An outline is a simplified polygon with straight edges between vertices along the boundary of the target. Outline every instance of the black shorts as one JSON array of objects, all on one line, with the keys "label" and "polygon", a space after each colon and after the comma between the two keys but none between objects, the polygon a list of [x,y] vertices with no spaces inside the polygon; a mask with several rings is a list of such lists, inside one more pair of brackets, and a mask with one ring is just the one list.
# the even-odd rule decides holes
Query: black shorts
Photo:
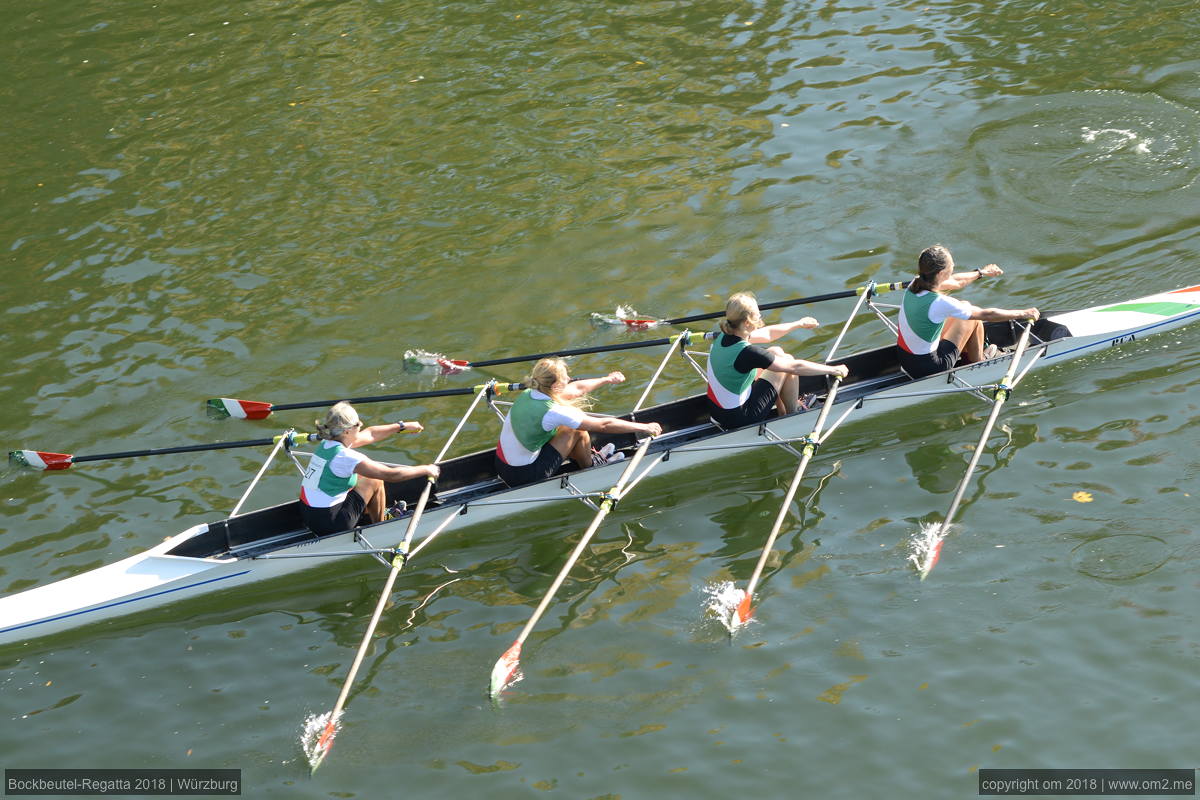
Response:
[{"label": "black shorts", "polygon": [[535,461],[527,465],[519,466],[512,466],[501,460],[497,454],[495,458],[495,465],[498,476],[510,487],[515,487],[531,483],[554,476],[562,465],[564,458],[551,444],[547,443],[541,449]]},{"label": "black shorts", "polygon": [[959,350],[951,340],[943,339],[938,342],[938,348],[934,353],[923,355],[912,354],[898,347],[900,365],[907,374],[915,379],[921,378],[951,369],[956,365],[959,357]]},{"label": "black shorts", "polygon": [[740,407],[733,409],[725,409],[712,404],[712,417],[722,428],[731,429],[759,423],[768,418],[775,407],[778,393],[772,382],[760,377],[752,384],[750,396]]},{"label": "black shorts", "polygon": [[302,516],[307,527],[319,536],[348,530],[358,525],[365,510],[365,501],[362,495],[351,488],[342,504],[325,508],[311,507],[301,501]]}]

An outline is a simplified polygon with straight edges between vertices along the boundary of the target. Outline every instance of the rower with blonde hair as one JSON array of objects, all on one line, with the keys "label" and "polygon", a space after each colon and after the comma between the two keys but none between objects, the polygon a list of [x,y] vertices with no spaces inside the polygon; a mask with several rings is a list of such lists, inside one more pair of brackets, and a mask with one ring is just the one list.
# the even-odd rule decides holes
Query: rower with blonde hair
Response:
[{"label": "rower with blonde hair", "polygon": [[420,432],[424,429],[419,421],[401,421],[368,427],[364,427],[359,415],[349,402],[335,403],[327,412],[323,421],[316,421],[317,433],[322,441],[315,448],[303,477],[300,493],[302,515],[307,526],[317,534],[327,534],[348,530],[358,525],[363,517],[370,523],[382,521],[386,513],[386,492],[384,484],[399,482],[421,477],[437,478],[440,473],[439,467],[433,464],[414,466],[388,465],[373,460],[354,448],[376,443],[402,431]]},{"label": "rower with blonde hair", "polygon": [[625,376],[617,370],[599,378],[571,380],[564,360],[560,358],[538,360],[524,382],[528,388],[518,395],[504,421],[496,451],[495,461],[498,474],[508,486],[519,486],[552,476],[558,472],[563,462],[569,457],[580,469],[623,458],[610,444],[598,453],[592,450],[590,432],[630,433],[658,436],[663,431],[658,423],[644,424],[590,414],[583,410],[588,394],[601,386],[624,382]]},{"label": "rower with blonde hair", "polygon": [[731,296],[727,302],[725,317],[720,324],[722,334],[715,339],[710,351],[707,370],[708,395],[712,408],[712,418],[725,429],[762,422],[776,407],[781,414],[796,412],[800,407],[797,375],[827,375],[845,378],[849,370],[843,365],[827,365],[795,358],[777,346],[762,348],[757,345],[772,342],[799,328],[812,329],[820,324],[812,317],[766,326],[763,321],[757,302],[752,294],[740,292]]}]

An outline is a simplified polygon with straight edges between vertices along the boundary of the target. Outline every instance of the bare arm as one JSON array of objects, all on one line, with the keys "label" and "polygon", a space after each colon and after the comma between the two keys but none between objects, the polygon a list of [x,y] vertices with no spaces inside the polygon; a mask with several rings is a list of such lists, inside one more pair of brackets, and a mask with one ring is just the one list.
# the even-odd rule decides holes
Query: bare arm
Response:
[{"label": "bare arm", "polygon": [[661,435],[662,429],[658,423],[637,423],[611,417],[600,417],[588,414],[579,425],[579,429],[590,432],[617,433],[638,433],[653,436]]},{"label": "bare arm", "polygon": [[1018,310],[1008,310],[996,308],[985,308],[977,309],[971,314],[971,319],[991,322],[998,321],[1007,321],[1027,319],[1036,320],[1040,317],[1040,311],[1035,307]]},{"label": "bare arm", "polygon": [[356,464],[355,473],[370,478],[376,478],[389,483],[400,482],[414,478],[429,477],[437,478],[440,473],[439,467],[434,464],[414,466],[405,466],[401,465],[391,466],[370,459],[366,459]]},{"label": "bare arm", "polygon": [[575,380],[568,384],[558,395],[564,400],[572,400],[587,394],[601,386],[620,383],[625,381],[625,376],[620,371],[614,371],[605,376],[599,378]]},{"label": "bare arm", "polygon": [[767,369],[776,372],[798,375],[829,375],[834,377],[845,378],[848,374],[848,368],[844,365],[827,365],[795,358],[784,354],[776,356],[774,361]]},{"label": "bare arm", "polygon": [[955,273],[938,285],[937,290],[946,292],[959,290],[983,277],[997,277],[1003,274],[1003,270],[995,264],[989,264],[981,268],[968,271]]},{"label": "bare arm", "polygon": [[792,322],[785,322],[759,328],[750,334],[746,339],[751,343],[758,344],[772,342],[793,331],[800,328],[811,329],[819,326],[818,321],[812,317],[805,317]]},{"label": "bare arm", "polygon": [[349,447],[354,448],[376,443],[402,431],[419,433],[424,429],[419,421],[400,422],[383,424],[360,429],[353,443]]}]

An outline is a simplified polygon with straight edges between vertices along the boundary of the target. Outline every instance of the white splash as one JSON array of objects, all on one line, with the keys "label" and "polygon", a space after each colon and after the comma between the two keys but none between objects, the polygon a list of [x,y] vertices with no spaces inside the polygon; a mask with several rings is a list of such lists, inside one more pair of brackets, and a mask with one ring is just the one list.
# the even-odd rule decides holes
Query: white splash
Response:
[{"label": "white splash", "polygon": [[939,558],[946,531],[941,523],[922,523],[919,532],[913,535],[908,542],[909,553],[908,560],[912,564],[923,580],[935,566]]},{"label": "white splash", "polygon": [[[317,764],[319,753],[319,744],[322,736],[327,728],[331,712],[327,712],[317,715],[310,715],[306,718],[300,734],[299,743],[310,766]],[[340,714],[339,719],[334,726],[334,737],[341,730]]]},{"label": "white splash", "polygon": [[705,603],[705,615],[715,617],[731,633],[736,629],[744,626],[733,623],[736,611],[744,596],[744,591],[731,581],[723,581],[715,583],[711,583],[705,586],[702,591],[706,598]]},{"label": "white splash", "polygon": [[470,369],[466,361],[451,359],[444,354],[430,352],[419,349],[405,350],[403,361],[403,367],[406,372],[421,372],[427,369],[437,369],[443,374],[451,374],[461,372]]},{"label": "white splash", "polygon": [[594,312],[590,315],[594,324],[603,325],[622,325],[632,329],[646,329],[655,327],[661,324],[659,320],[641,315],[631,306],[618,305],[612,314]]},{"label": "white splash", "polygon": [[1121,150],[1129,149],[1136,153],[1145,154],[1150,152],[1149,147],[1153,143],[1153,139],[1143,139],[1135,131],[1118,128],[1110,128],[1092,129],[1085,126],[1082,130],[1082,139],[1085,143],[1092,144],[1098,143],[1107,155],[1115,153]]}]

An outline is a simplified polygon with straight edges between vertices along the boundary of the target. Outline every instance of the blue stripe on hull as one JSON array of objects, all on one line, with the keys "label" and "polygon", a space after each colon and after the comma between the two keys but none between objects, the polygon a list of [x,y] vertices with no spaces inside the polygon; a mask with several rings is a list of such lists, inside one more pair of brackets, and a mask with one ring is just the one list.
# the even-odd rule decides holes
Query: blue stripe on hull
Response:
[{"label": "blue stripe on hull", "polygon": [[240,572],[195,583],[160,591],[155,593],[127,599],[91,608],[67,613],[57,616],[0,629],[0,634],[66,619],[156,597],[205,585],[249,574],[250,570],[245,570]]}]

